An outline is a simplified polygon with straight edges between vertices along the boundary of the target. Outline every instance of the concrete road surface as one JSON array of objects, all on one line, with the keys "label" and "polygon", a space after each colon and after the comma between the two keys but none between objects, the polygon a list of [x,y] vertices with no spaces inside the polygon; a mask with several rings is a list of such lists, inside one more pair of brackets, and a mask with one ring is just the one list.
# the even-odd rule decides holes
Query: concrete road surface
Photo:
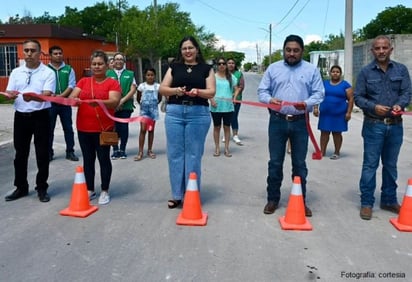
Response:
[{"label": "concrete road surface", "polygon": [[[110,190],[112,201],[87,218],[60,217],[59,211],[67,207],[70,199],[76,166],[83,163],[65,160],[65,147],[60,124],[56,131],[55,153],[56,159],[50,164],[49,191],[52,200],[48,203],[40,203],[33,190],[36,170],[33,151],[30,156],[29,169],[30,196],[11,202],[5,202],[3,198],[13,187],[13,166],[14,152],[9,135],[0,147],[0,281],[257,281],[412,281],[412,234],[397,231],[388,220],[396,215],[379,209],[379,190],[375,195],[377,199],[372,220],[364,221],[359,218],[359,197],[358,184],[362,164],[361,113],[353,113],[349,132],[345,133],[341,158],[337,160],[311,160],[312,144],[307,159],[309,171],[307,201],[314,214],[309,220],[313,227],[313,231],[283,231],[277,219],[285,213],[292,184],[290,177],[290,157],[286,155],[280,208],[273,215],[263,215],[263,208],[266,203],[266,184],[268,153],[267,146],[268,113],[265,109],[242,105],[240,113],[240,136],[245,146],[238,146],[231,141],[232,158],[213,156],[214,147],[211,129],[208,136],[204,155],[201,193],[202,209],[210,215],[205,227],[177,226],[176,219],[181,210],[169,210],[166,205],[170,195],[166,154],[163,114],[156,126],[154,151],[157,155],[156,159],[145,158],[139,162],[132,161],[137,149],[139,124],[131,124],[127,159],[113,161],[113,172]],[[408,178],[412,177],[411,167],[412,117],[405,117],[405,137],[399,161],[398,199],[402,202]],[[257,101],[256,88],[262,76],[247,73],[244,100]],[[12,127],[12,109],[8,106],[0,106],[1,136]],[[318,138],[317,119],[311,116],[312,126]],[[81,154],[76,137],[76,154]],[[100,178],[97,172],[96,187],[100,186]],[[333,154],[332,142],[327,155]],[[378,187],[382,181],[378,170]]]}]

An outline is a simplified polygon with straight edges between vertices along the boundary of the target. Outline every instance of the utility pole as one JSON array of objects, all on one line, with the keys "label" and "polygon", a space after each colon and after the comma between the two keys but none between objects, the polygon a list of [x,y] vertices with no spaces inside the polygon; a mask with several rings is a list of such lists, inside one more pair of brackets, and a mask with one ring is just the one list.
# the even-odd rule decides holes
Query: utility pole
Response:
[{"label": "utility pole", "polygon": [[272,41],[272,24],[269,24],[269,66],[271,63],[271,51],[272,47],[271,49]]},{"label": "utility pole", "polygon": [[258,45],[256,42],[256,52],[257,56],[256,58],[256,62],[259,66],[259,52]]},{"label": "utility pole", "polygon": [[[158,28],[159,30],[158,21],[158,12],[157,8],[158,8],[157,4],[157,0],[154,0],[153,3],[155,15],[155,21],[156,37],[158,37]],[[159,54],[158,61],[158,70],[157,75],[159,83],[160,82],[162,82],[162,59]]]},{"label": "utility pole", "polygon": [[347,81],[353,85],[353,29],[353,0],[346,0],[345,7],[345,31],[344,54],[344,72],[345,72],[344,76]]},{"label": "utility pole", "polygon": [[118,6],[119,18],[117,22],[116,39],[115,38],[116,42],[116,51],[119,52],[119,43],[120,39],[119,38],[120,28],[121,12],[121,0],[118,0]]}]

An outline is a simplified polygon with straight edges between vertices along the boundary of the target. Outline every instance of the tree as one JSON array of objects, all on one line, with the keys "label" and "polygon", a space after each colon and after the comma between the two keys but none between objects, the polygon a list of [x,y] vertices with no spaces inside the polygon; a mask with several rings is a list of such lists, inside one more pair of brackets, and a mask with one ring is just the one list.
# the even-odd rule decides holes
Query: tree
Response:
[{"label": "tree", "polygon": [[60,16],[59,20],[59,24],[63,26],[67,26],[72,27],[82,28],[82,16],[81,12],[76,9],[78,8],[73,8],[66,6],[64,15]]},{"label": "tree", "polygon": [[361,41],[373,38],[381,34],[405,34],[412,33],[412,8],[407,8],[402,5],[397,5],[399,6],[385,8],[386,9],[378,14],[377,17],[370,22],[364,27],[356,33],[356,39]]},{"label": "tree", "polygon": [[[283,59],[283,52],[280,48],[279,50],[277,50],[271,54],[271,58],[270,62],[272,63],[280,60]],[[265,68],[267,68],[269,65],[269,55],[265,56],[264,57],[262,63]]]},{"label": "tree", "polygon": [[24,12],[24,16],[22,17],[21,18],[19,14],[17,14],[13,17],[9,17],[8,22],[8,24],[30,24],[34,23],[33,17],[32,17],[30,12],[26,10]]},{"label": "tree", "polygon": [[232,58],[235,62],[237,67],[239,68],[241,65],[241,64],[245,57],[245,55],[243,52],[229,51],[225,51],[221,52],[220,50],[216,50],[215,52],[214,50],[213,59],[215,60],[219,58],[219,57],[223,57],[226,59]]},{"label": "tree", "polygon": [[195,26],[191,20],[189,12],[183,12],[179,11],[179,5],[175,3],[168,3],[155,7],[152,5],[140,12],[135,6],[127,10],[122,17],[120,30],[123,40],[122,45],[125,46],[124,52],[135,57],[143,57],[148,58],[153,64],[159,57],[163,58],[176,57],[178,51],[177,46],[178,42],[186,35],[192,35],[198,39],[205,57],[207,60],[216,40],[214,34],[204,32],[204,28]]},{"label": "tree", "polygon": [[52,16],[48,13],[50,12],[44,12],[44,14],[43,15],[39,17],[35,17],[33,20],[33,23],[38,24],[54,24],[58,22],[59,18],[55,16]]},{"label": "tree", "polygon": [[119,43],[119,51],[123,52],[130,58],[136,58],[141,57],[149,59],[152,65],[160,58],[167,58],[176,56],[178,42],[186,35],[192,35],[198,39],[205,59],[211,59],[216,51],[215,43],[218,41],[213,33],[206,32],[204,26],[196,27],[190,18],[190,13],[179,11],[179,4],[175,3],[168,3],[164,5],[152,5],[141,11],[135,6],[129,7],[126,0],[118,0],[119,5],[117,7],[112,1],[96,3],[95,6],[87,7],[80,11],[75,8],[66,6],[64,15],[57,17],[52,17],[47,11],[40,17],[34,18],[26,11],[27,15],[22,18],[18,15],[9,19],[9,23],[16,23],[20,24],[31,23],[56,23],[60,25],[79,28],[89,35],[100,36],[105,37],[107,41]]},{"label": "tree", "polygon": [[344,49],[344,40],[345,42],[344,36],[342,32],[339,33],[341,34],[337,35],[329,34],[327,39],[326,39],[324,43],[327,45],[328,45],[328,50],[339,50]]},{"label": "tree", "polygon": [[325,51],[330,50],[329,47],[329,45],[321,41],[315,41],[311,42],[307,45],[305,45],[303,57],[304,60],[309,61],[310,61],[310,54],[308,54],[312,51]]},{"label": "tree", "polygon": [[252,67],[252,63],[250,62],[248,62],[244,64],[243,63],[243,67],[244,71],[249,72]]}]

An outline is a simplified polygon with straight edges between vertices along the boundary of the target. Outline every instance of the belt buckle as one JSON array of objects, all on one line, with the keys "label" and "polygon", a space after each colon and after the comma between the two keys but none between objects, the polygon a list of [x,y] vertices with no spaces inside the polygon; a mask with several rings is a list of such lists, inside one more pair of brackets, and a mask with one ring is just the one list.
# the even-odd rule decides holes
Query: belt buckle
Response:
[{"label": "belt buckle", "polygon": [[287,121],[293,121],[294,120],[294,116],[292,115],[285,115],[286,122]]},{"label": "belt buckle", "polygon": [[182,105],[189,105],[189,106],[193,105],[193,101],[187,100],[182,100]]},{"label": "belt buckle", "polygon": [[392,118],[388,117],[387,117],[383,119],[383,123],[386,125],[390,125],[394,124],[394,120]]}]

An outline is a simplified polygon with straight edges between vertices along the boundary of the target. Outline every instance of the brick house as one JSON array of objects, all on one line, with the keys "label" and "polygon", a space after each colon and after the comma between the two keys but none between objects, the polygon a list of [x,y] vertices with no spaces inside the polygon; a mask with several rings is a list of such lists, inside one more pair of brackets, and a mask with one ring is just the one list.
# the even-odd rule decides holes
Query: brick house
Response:
[{"label": "brick house", "polygon": [[6,24],[0,26],[0,91],[4,91],[7,85],[9,73],[23,61],[23,51],[22,43],[27,39],[35,39],[40,42],[43,53],[41,59],[46,65],[49,61],[48,48],[54,45],[58,45],[63,48],[65,63],[70,64],[73,68],[76,74],[76,79],[79,80],[87,71],[90,65],[90,56],[94,50],[99,49],[105,51],[109,54],[116,52],[116,45],[111,42],[106,42],[104,37],[97,36],[93,36],[83,33],[82,29],[61,26],[54,24]]}]

